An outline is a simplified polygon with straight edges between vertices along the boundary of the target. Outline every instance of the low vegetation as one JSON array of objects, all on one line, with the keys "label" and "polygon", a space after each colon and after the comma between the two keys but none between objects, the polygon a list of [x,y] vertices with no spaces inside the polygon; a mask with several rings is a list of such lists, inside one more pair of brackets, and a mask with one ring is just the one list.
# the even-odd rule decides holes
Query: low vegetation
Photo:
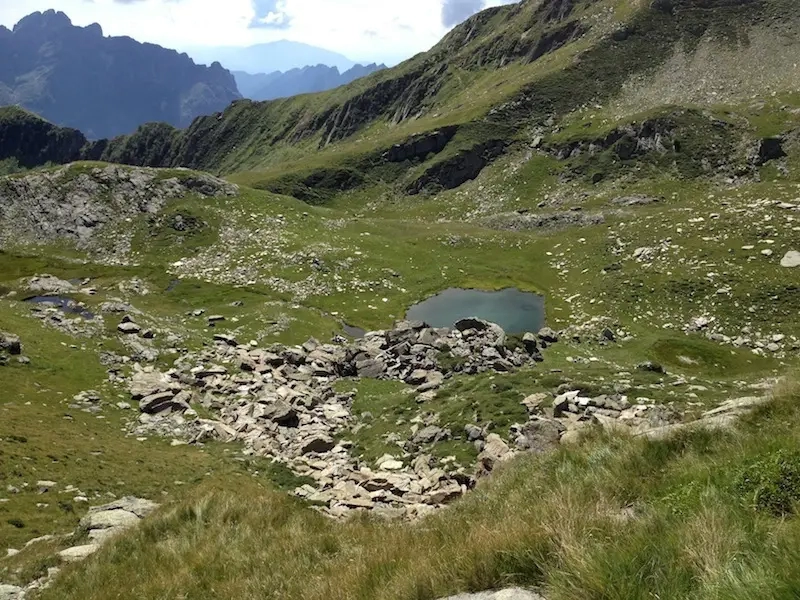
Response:
[{"label": "low vegetation", "polygon": [[535,586],[550,599],[590,598],[737,599],[745,597],[777,599],[794,598],[800,589],[797,554],[800,531],[794,515],[800,499],[796,445],[800,430],[800,393],[788,384],[777,391],[774,402],[744,420],[735,431],[689,433],[667,441],[654,442],[600,436],[547,457],[519,459],[458,504],[413,526],[364,519],[338,524],[251,480],[242,479],[234,492],[224,480],[208,481],[94,559],[66,573],[57,589],[43,594],[43,599],[158,597],[336,599],[428,600],[461,591],[491,589],[514,583]]}]

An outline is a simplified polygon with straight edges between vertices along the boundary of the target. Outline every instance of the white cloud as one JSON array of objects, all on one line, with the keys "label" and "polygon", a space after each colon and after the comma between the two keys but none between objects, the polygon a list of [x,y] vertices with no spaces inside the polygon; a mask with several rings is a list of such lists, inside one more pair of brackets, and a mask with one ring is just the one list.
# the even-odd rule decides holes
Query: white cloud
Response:
[{"label": "white cloud", "polygon": [[[444,35],[446,29],[442,23],[443,0],[405,0],[398,2],[387,0],[281,0],[277,2],[242,0],[0,0],[0,24],[12,27],[20,18],[34,11],[52,8],[66,12],[77,26],[100,22],[106,35],[128,35],[136,39],[179,49],[198,46],[247,45],[280,39],[289,39],[323,47],[342,53],[357,61],[396,61],[428,49]],[[256,6],[264,7],[278,6],[259,15]],[[487,5],[505,4],[509,0],[488,0]],[[265,27],[250,27],[260,21]]]}]

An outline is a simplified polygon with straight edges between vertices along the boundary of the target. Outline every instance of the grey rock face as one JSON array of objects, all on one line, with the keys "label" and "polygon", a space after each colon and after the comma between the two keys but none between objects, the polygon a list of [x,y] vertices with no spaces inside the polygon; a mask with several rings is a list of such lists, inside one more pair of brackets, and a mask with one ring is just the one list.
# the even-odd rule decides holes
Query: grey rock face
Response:
[{"label": "grey rock face", "polygon": [[[75,172],[76,167],[68,165],[53,171],[36,172],[22,177],[0,179],[0,248],[4,239],[18,239],[22,237],[31,241],[45,243],[61,240],[75,241],[80,248],[89,248],[96,232],[107,226],[121,223],[140,214],[155,214],[171,199],[183,197],[191,193],[216,197],[236,195],[238,187],[209,175],[188,174],[185,178],[176,177],[163,179],[156,169],[125,167],[114,165]],[[75,289],[72,285],[51,276],[30,282],[29,288],[36,293],[67,293]]]}]

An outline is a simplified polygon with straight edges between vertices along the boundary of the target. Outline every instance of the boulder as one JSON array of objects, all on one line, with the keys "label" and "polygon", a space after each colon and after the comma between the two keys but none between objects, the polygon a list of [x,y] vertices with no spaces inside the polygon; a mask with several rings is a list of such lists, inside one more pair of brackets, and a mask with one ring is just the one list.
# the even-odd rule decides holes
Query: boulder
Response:
[{"label": "boulder", "polygon": [[496,434],[489,434],[486,439],[482,452],[478,456],[479,467],[483,472],[488,473],[495,469],[498,464],[506,461],[513,457],[513,453],[509,446]]},{"label": "boulder", "polygon": [[123,322],[118,325],[117,330],[121,333],[128,335],[133,335],[137,334],[141,331],[141,327],[137,324],[133,322]]},{"label": "boulder", "polygon": [[793,250],[786,253],[780,263],[782,267],[787,268],[793,268],[800,267],[800,252]]},{"label": "boulder", "polygon": [[215,334],[213,337],[214,341],[220,342],[232,347],[235,347],[239,345],[236,339],[232,336],[224,334]]},{"label": "boulder", "polygon": [[47,274],[44,274],[30,279],[28,283],[28,289],[32,292],[44,295],[55,294],[67,294],[75,291],[75,287],[69,282]]},{"label": "boulder", "polygon": [[263,416],[268,419],[273,421],[281,426],[294,428],[299,425],[299,417],[295,409],[286,401],[279,400],[263,406]]},{"label": "boulder", "polygon": [[99,549],[99,545],[95,544],[89,544],[85,545],[77,546],[60,551],[58,555],[63,561],[72,563],[73,562],[79,562],[87,558]]},{"label": "boulder", "polygon": [[140,521],[140,517],[133,513],[119,508],[99,511],[87,514],[80,522],[81,527],[87,530],[121,528],[128,528],[136,525]]},{"label": "boulder", "polygon": [[523,426],[522,431],[522,442],[521,446],[525,449],[535,453],[545,453],[554,450],[559,446],[561,434],[567,429],[559,422],[553,419],[535,418]]},{"label": "boulder", "polygon": [[419,430],[413,437],[413,443],[419,445],[428,444],[438,442],[449,438],[449,432],[435,426],[428,426]]},{"label": "boulder", "polygon": [[526,408],[529,413],[536,413],[540,411],[543,404],[547,401],[550,396],[546,393],[536,393],[528,396],[520,402]]},{"label": "boulder", "polygon": [[19,587],[11,585],[0,584],[0,600],[23,600],[25,593],[23,589]]},{"label": "boulder", "polygon": [[546,327],[541,329],[538,333],[538,338],[542,341],[549,344],[557,343],[559,339],[558,334],[551,328]]},{"label": "boulder", "polygon": [[412,372],[404,381],[410,385],[420,385],[427,381],[429,375],[428,371],[421,369],[417,369]]},{"label": "boulder", "polygon": [[356,364],[357,373],[359,377],[364,378],[377,379],[386,374],[386,364],[381,361],[372,359],[360,361]]},{"label": "boulder", "polygon": [[336,443],[332,438],[324,435],[315,435],[303,441],[301,448],[301,452],[303,455],[313,453],[327,453],[335,447]]},{"label": "boulder", "polygon": [[171,383],[162,373],[156,372],[147,372],[141,371],[133,374],[131,385],[131,395],[134,400],[138,400],[162,392],[170,391]]},{"label": "boulder", "polygon": [[188,392],[182,392],[176,395],[171,392],[162,392],[143,398],[140,402],[139,407],[141,412],[148,414],[158,414],[166,412],[184,412],[190,408],[189,401],[192,395]]},{"label": "boulder", "polygon": [[474,442],[483,439],[484,433],[483,429],[475,425],[471,424],[467,424],[464,429],[466,435],[469,442]]},{"label": "boulder", "polygon": [[6,332],[0,331],[0,352],[5,352],[11,355],[20,355],[22,351],[20,339],[15,335]]},{"label": "boulder", "polygon": [[115,510],[123,510],[132,513],[140,518],[144,518],[157,509],[160,506],[156,503],[146,499],[138,498],[131,496],[127,496],[118,500],[99,506],[93,507],[89,509],[89,514]]}]

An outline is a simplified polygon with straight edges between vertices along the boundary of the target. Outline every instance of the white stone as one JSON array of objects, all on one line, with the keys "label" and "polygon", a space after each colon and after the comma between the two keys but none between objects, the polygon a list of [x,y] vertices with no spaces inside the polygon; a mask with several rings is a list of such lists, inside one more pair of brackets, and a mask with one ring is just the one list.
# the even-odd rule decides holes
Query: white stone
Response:
[{"label": "white stone", "polygon": [[403,462],[396,460],[389,460],[380,464],[379,467],[380,469],[388,471],[395,471],[403,469]]},{"label": "white stone", "polygon": [[77,546],[66,549],[58,553],[59,557],[66,562],[78,562],[85,559],[94,553],[99,549],[99,546],[92,544]]},{"label": "white stone", "polygon": [[0,584],[0,600],[23,600],[25,594],[23,589],[19,587],[11,585]]},{"label": "white stone", "polygon": [[781,266],[785,268],[791,268],[800,267],[800,252],[796,251],[788,251],[781,261]]}]

